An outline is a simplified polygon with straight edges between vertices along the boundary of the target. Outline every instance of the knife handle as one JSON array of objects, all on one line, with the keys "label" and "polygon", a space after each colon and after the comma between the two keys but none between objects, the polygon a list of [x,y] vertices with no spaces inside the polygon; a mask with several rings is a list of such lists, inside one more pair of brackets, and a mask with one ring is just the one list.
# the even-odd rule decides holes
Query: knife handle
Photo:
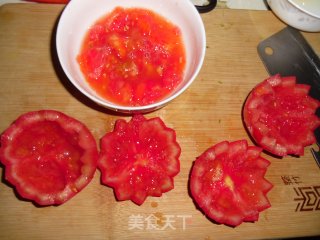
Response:
[{"label": "knife handle", "polygon": [[199,5],[195,5],[195,6],[197,9],[199,13],[204,13],[208,12],[212,10],[216,7],[217,1],[218,0],[209,0],[209,3],[205,5],[201,6]]}]

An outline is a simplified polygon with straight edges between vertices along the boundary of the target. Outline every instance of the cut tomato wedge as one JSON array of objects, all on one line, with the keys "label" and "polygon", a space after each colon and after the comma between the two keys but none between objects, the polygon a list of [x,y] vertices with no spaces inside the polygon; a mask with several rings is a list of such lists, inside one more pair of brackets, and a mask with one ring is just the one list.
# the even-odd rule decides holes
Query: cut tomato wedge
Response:
[{"label": "cut tomato wedge", "polygon": [[180,165],[179,158],[181,149],[176,140],[176,134],[174,130],[167,127],[159,117],[148,119],[141,115],[134,115],[128,123],[122,119],[116,121],[115,127],[113,131],[105,135],[101,140],[101,146],[100,157],[98,163],[98,167],[101,171],[101,175],[102,183],[113,188],[117,199],[120,200],[131,200],[140,206],[145,200],[147,196],[152,196],[159,197],[164,193],[174,188],[174,184],[173,177],[179,173],[180,169]]},{"label": "cut tomato wedge", "polygon": [[85,187],[91,180],[96,170],[97,164],[98,154],[96,141],[85,125],[74,119],[60,112],[51,110],[40,110],[42,111],[29,112],[19,117],[1,136],[0,161],[5,165],[5,179],[14,186],[19,195],[23,198],[33,201],[39,205],[58,205],[64,203],[75,195]]},{"label": "cut tomato wedge", "polygon": [[296,83],[296,78],[292,76],[288,77],[282,77],[278,74],[265,80],[254,88],[249,95],[243,109],[243,116],[244,122],[249,132],[257,144],[274,155],[285,156],[290,154],[300,156],[304,154],[304,147],[312,144],[316,142],[314,134],[314,130],[320,126],[320,120],[315,113],[320,104],[320,102],[308,95],[310,86]]},{"label": "cut tomato wedge", "polygon": [[207,217],[218,223],[232,226],[236,226],[244,222],[253,222],[258,220],[259,213],[271,206],[266,194],[272,189],[273,185],[264,178],[267,168],[270,162],[260,156],[262,149],[258,147],[248,145],[246,140],[238,140],[240,141],[230,142],[224,141],[213,146],[207,150],[195,160],[192,168],[190,180],[190,186],[191,194],[194,200]]}]

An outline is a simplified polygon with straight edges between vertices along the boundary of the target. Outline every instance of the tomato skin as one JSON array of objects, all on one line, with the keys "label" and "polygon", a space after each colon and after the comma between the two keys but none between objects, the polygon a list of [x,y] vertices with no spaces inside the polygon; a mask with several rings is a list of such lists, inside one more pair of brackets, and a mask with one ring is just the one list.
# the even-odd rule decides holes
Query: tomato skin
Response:
[{"label": "tomato skin", "polygon": [[285,156],[290,154],[300,156],[304,155],[304,147],[315,143],[316,141],[313,131],[320,126],[320,120],[315,113],[320,106],[320,102],[315,99],[311,98],[308,94],[310,86],[303,84],[297,84],[294,76],[282,77],[279,75],[275,75],[258,84],[250,93],[245,103],[243,110],[243,119],[248,131],[258,145],[259,145],[267,151],[278,156]]},{"label": "tomato skin", "polygon": [[70,199],[83,189],[92,179],[96,170],[97,164],[98,153],[96,141],[85,125],[74,119],[60,112],[52,110],[40,110],[26,113],[17,118],[1,135],[0,161],[5,167],[5,178],[16,190],[19,195],[24,199],[33,201],[35,204],[44,206],[49,205],[59,205],[64,203]]},{"label": "tomato skin", "polygon": [[193,164],[190,176],[190,183],[189,183],[191,195],[195,202],[207,217],[218,223],[233,226],[237,226],[243,222],[252,221],[257,221],[259,217],[259,212],[263,211],[271,206],[266,194],[272,189],[273,185],[264,178],[268,166],[270,162],[260,156],[262,149],[254,146],[248,146],[246,139],[233,142],[223,141],[211,147],[198,157]]},{"label": "tomato skin", "polygon": [[114,189],[115,195],[118,201],[131,200],[140,206],[148,196],[160,197],[163,193],[174,189],[173,177],[179,173],[180,169],[179,157],[182,150],[176,140],[176,135],[174,130],[167,127],[159,117],[148,119],[141,115],[134,115],[128,123],[122,119],[117,120],[113,131],[108,133],[101,138],[100,147],[101,148],[98,166],[101,172],[101,179],[102,183]]}]

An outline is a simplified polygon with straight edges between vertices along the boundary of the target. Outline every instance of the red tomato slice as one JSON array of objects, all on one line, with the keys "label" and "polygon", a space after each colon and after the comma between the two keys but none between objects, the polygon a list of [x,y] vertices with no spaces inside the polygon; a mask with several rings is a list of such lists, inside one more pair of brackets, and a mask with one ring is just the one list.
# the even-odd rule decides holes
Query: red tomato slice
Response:
[{"label": "red tomato slice", "polygon": [[176,140],[176,135],[174,130],[167,127],[160,118],[147,119],[140,115],[136,115],[128,122],[121,120],[117,120],[113,131],[105,135],[101,140],[101,147],[100,158],[98,162],[98,167],[101,171],[102,175],[102,183],[113,188],[117,199],[120,200],[131,200],[140,206],[144,202],[147,196],[161,196],[163,192],[166,192],[174,188],[174,184],[173,177],[179,173],[180,169],[179,157],[181,149]]},{"label": "red tomato slice", "polygon": [[86,126],[74,119],[60,112],[49,110],[43,110],[27,113],[19,117],[1,136],[0,161],[5,165],[5,179],[13,185],[21,197],[31,200],[40,205],[58,205],[64,203],[84,188],[92,179],[96,169],[97,165],[98,154],[96,141]]},{"label": "red tomato slice", "polygon": [[229,143],[226,141],[219,143],[205,151],[201,156],[196,159],[192,168],[190,180],[190,185],[191,195],[197,204],[207,217],[219,223],[232,226],[236,226],[245,221],[258,221],[259,213],[271,206],[266,194],[274,186],[264,178],[268,166],[270,162],[260,156],[262,149],[254,146],[248,146],[246,139]]},{"label": "red tomato slice", "polygon": [[296,77],[282,77],[278,74],[265,80],[254,88],[247,98],[243,111],[243,118],[249,132],[256,142],[264,149],[278,156],[285,156],[289,154],[300,156],[304,154],[304,147],[312,144],[316,142],[314,134],[314,130],[320,126],[320,120],[315,113],[320,104],[320,102],[314,99],[308,95],[310,86],[302,84],[296,84]]}]

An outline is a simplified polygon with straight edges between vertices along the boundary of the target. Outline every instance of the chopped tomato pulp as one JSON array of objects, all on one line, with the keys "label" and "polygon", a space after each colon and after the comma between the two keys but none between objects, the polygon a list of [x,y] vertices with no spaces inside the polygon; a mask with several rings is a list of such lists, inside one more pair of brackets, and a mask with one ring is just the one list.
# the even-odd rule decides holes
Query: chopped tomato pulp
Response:
[{"label": "chopped tomato pulp", "polygon": [[42,110],[44,111],[30,112],[19,117],[1,136],[0,160],[5,166],[5,177],[10,183],[14,185],[18,193],[24,198],[31,200],[40,205],[46,205],[59,204],[63,203],[71,198],[88,184],[92,178],[96,169],[98,154],[95,140],[87,128],[80,122],[59,112],[50,110]]},{"label": "chopped tomato pulp", "polygon": [[141,115],[136,115],[128,122],[121,120],[117,120],[115,126],[114,131],[106,134],[101,140],[101,148],[98,166],[102,174],[102,183],[112,187],[118,200],[131,200],[140,206],[144,202],[147,196],[153,196],[157,197],[161,196],[163,192],[166,192],[174,188],[173,177],[179,173],[180,169],[180,165],[179,158],[181,150],[179,145],[176,140],[175,131],[165,126],[164,122],[159,118],[146,119]]},{"label": "chopped tomato pulp", "polygon": [[212,146],[196,159],[192,168],[190,180],[190,188],[192,197],[206,215],[218,223],[234,226],[240,225],[243,221],[258,221],[259,213],[271,206],[266,194],[274,186],[264,178],[268,166],[270,162],[260,156],[262,149],[254,146],[248,146],[246,139],[241,141],[229,142],[225,141]]},{"label": "chopped tomato pulp", "polygon": [[96,22],[89,30],[85,37],[81,51],[78,56],[78,61],[82,71],[91,87],[102,97],[110,101],[121,105],[130,106],[140,106],[149,104],[162,99],[176,89],[182,80],[186,61],[184,46],[180,29],[159,15],[147,9],[133,8],[126,9],[118,7],[105,17]]},{"label": "chopped tomato pulp", "polygon": [[320,120],[315,114],[317,109],[320,105],[320,102],[310,97],[308,94],[310,86],[302,84],[297,84],[295,77],[282,77],[278,74],[265,80],[254,88],[247,98],[243,111],[244,121],[251,135],[258,144],[266,150],[278,156],[284,156],[289,154],[300,155],[304,155],[304,147],[313,144],[316,140],[313,132],[320,124]]}]

